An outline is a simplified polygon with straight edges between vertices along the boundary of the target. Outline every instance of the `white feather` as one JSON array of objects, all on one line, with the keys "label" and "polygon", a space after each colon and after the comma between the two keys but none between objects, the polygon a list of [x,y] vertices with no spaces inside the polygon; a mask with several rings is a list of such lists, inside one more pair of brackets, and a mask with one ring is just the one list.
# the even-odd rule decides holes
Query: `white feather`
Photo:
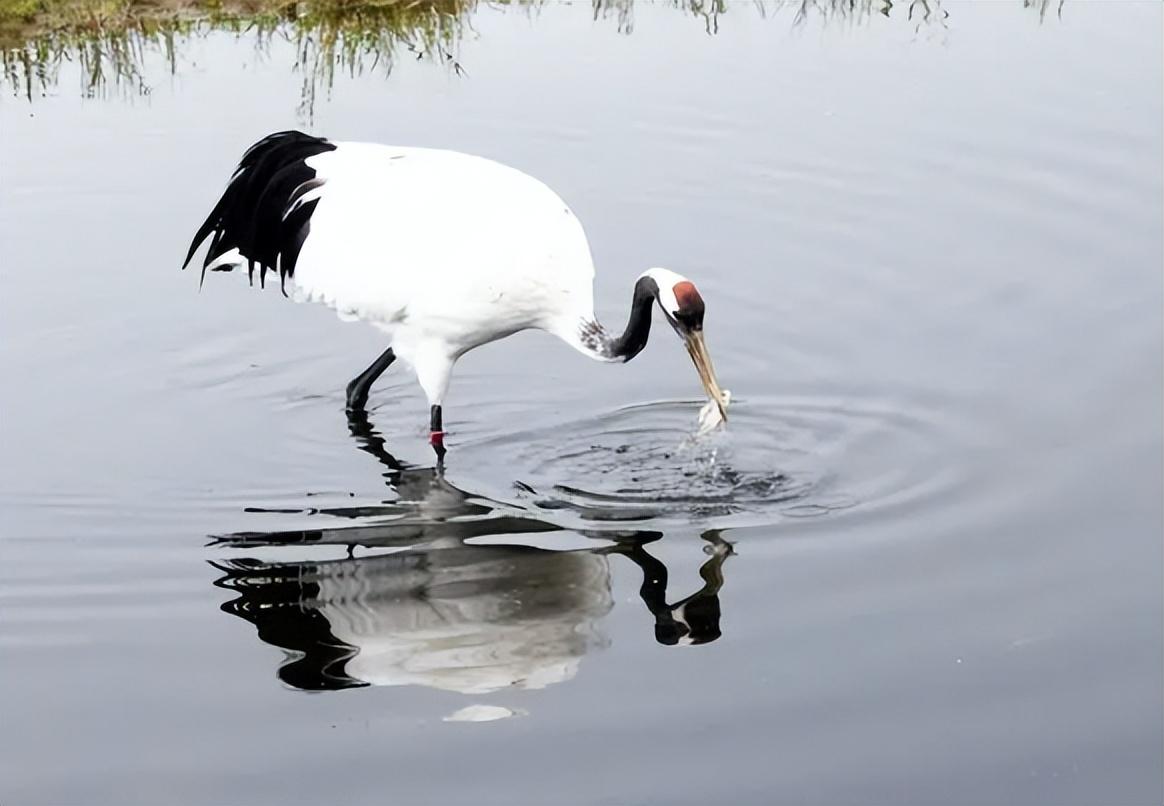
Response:
[{"label": "white feather", "polygon": [[235,266],[239,266],[245,263],[245,258],[243,258],[238,249],[231,249],[220,256],[205,266],[205,271],[212,271],[226,265]]},{"label": "white feather", "polygon": [[542,328],[585,351],[578,338],[579,322],[593,315],[593,263],[581,223],[559,196],[535,178],[490,160],[450,151],[338,142],[336,149],[307,160],[324,184],[315,194],[319,199],[293,278],[299,297],[327,304],[341,314],[367,320],[389,335],[394,351],[415,368],[431,402],[440,403],[452,363],[469,349],[527,328]]},{"label": "white feather", "polygon": [[[610,334],[596,322],[593,307],[594,267],[583,227],[563,200],[539,180],[492,160],[451,151],[357,143],[335,143],[289,130],[264,137],[246,152],[230,184],[195,236],[186,262],[208,237],[211,255],[221,248],[229,251],[204,264],[204,270],[242,265],[278,276],[282,288],[297,300],[320,302],[333,308],[341,318],[365,320],[385,332],[388,351],[348,386],[348,406],[358,408],[366,401],[367,389],[396,355],[412,366],[432,406],[441,406],[455,361],[470,349],[532,327],[548,331],[590,357],[605,361],[629,361],[645,346],[655,299],[677,331],[700,324],[684,324],[674,288],[686,278],[663,268],[648,269],[636,286],[630,319],[620,337]],[[434,446],[440,447],[440,409],[432,409]],[[702,314],[700,305],[687,315]],[[700,367],[709,363],[693,355]]]},{"label": "white feather", "polygon": [[674,293],[674,286],[681,282],[689,282],[686,277],[664,268],[655,267],[647,270],[641,276],[652,278],[658,287],[658,300],[661,307],[673,316],[679,313],[680,308]]}]

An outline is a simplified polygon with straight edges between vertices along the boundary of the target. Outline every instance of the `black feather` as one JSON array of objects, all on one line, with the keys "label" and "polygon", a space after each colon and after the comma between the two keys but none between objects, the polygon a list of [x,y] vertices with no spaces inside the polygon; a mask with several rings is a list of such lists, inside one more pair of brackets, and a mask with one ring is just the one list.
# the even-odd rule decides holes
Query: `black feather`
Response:
[{"label": "black feather", "polygon": [[[293,276],[299,253],[309,232],[310,218],[318,200],[296,205],[304,195],[324,184],[305,160],[318,154],[334,150],[336,146],[326,140],[295,131],[284,131],[267,136],[246,150],[222,196],[195,235],[183,264],[183,269],[188,265],[198,248],[207,238],[211,238],[202,266],[202,281],[209,265],[223,254],[236,248],[248,266],[248,275],[252,283],[256,263],[259,269],[260,284],[264,286],[267,271],[278,272],[284,292],[286,279]],[[215,269],[229,271],[234,267],[227,265]]]},{"label": "black feather", "polygon": [[287,216],[283,222],[283,229],[289,239],[283,243],[280,263],[281,283],[288,277],[293,277],[299,253],[309,231],[309,219],[319,200],[311,200],[297,208]]}]

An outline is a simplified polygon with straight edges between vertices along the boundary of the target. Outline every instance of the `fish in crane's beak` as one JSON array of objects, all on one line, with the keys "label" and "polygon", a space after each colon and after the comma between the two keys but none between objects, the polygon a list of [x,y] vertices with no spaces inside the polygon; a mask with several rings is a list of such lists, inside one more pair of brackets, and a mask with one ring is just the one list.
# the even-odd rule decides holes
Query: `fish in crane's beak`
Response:
[{"label": "fish in crane's beak", "polygon": [[702,329],[690,329],[682,333],[685,345],[698,373],[704,389],[711,400],[715,402],[722,420],[727,421],[727,399],[717,380],[711,358],[707,350]]}]

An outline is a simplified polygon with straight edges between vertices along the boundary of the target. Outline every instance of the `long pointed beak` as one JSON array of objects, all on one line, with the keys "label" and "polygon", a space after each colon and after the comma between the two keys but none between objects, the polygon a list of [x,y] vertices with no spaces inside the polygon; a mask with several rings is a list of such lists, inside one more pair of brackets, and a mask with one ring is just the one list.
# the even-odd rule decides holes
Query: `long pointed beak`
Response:
[{"label": "long pointed beak", "polygon": [[726,421],[727,404],[724,393],[718,384],[711,358],[707,350],[702,331],[696,330],[687,332],[684,336],[685,345],[699,375],[702,384],[709,398],[715,401],[722,419]]}]

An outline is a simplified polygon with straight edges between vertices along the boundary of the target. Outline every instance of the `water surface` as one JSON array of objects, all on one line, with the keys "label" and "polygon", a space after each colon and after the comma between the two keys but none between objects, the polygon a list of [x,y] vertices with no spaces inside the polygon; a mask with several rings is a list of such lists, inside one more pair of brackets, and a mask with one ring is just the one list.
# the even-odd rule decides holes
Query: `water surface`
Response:
[{"label": "water surface", "polygon": [[[144,54],[148,95],[113,92],[86,98],[68,64],[46,96],[0,100],[1,398],[0,625],[0,801],[23,803],[688,803],[1159,803],[1163,797],[1162,448],[1162,13],[1158,3],[1071,3],[1045,16],[1017,3],[946,4],[932,21],[893,13],[794,20],[733,5],[713,26],[669,7],[635,7],[632,30],[576,6],[476,11],[456,63],[398,59],[391,73],[339,74],[305,117],[294,45],[216,31],[182,41],[174,73],[164,57]],[[699,385],[679,342],[662,330],[629,366],[594,365],[545,334],[527,333],[473,352],[460,363],[445,410],[451,451],[445,475],[433,471],[424,399],[408,373],[394,366],[375,389],[367,419],[343,417],[343,385],[384,348],[374,330],[227,277],[177,271],[187,243],[244,146],[268,131],[308,124],[329,137],[458,148],[511,163],[557,188],[585,223],[599,270],[599,316],[620,325],[638,272],[662,264],[693,277],[708,303],[707,334],[722,382],[736,397],[728,431],[693,441]]]}]

